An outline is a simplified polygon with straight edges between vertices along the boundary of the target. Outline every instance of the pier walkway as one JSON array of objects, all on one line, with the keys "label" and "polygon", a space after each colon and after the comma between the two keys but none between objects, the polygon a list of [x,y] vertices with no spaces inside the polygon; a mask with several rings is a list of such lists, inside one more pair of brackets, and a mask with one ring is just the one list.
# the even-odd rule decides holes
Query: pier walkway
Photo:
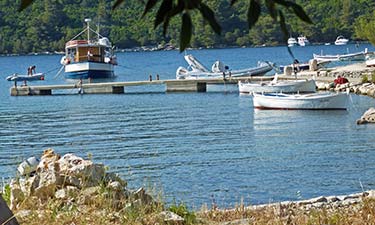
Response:
[{"label": "pier walkway", "polygon": [[239,80],[248,80],[252,82],[267,81],[272,80],[274,76],[261,76],[257,77],[253,76],[251,77],[231,78],[221,79],[223,78],[213,79],[180,80],[164,80],[142,81],[114,82],[97,83],[69,84],[50,85],[28,86],[12,86],[10,89],[11,96],[45,95],[53,95],[62,90],[71,90],[71,93],[90,94],[124,94],[126,87],[135,86],[142,86],[146,87],[152,85],[165,85],[165,92],[207,92],[207,84],[237,84]]}]

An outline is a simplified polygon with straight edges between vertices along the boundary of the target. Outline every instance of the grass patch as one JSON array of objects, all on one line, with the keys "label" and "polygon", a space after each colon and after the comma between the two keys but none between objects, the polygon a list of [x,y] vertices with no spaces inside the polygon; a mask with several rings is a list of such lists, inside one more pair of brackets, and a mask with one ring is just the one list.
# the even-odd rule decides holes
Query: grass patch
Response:
[{"label": "grass patch", "polygon": [[6,184],[3,188],[2,196],[8,205],[10,205],[10,198],[11,192],[10,185],[8,184]]},{"label": "grass patch", "polygon": [[369,81],[367,75],[362,75],[361,79],[361,83],[368,83]]},{"label": "grass patch", "polygon": [[178,204],[177,206],[177,204],[171,205],[168,210],[184,218],[184,224],[189,225],[197,224],[197,219],[195,213],[191,211],[189,211],[186,205],[182,203]]}]

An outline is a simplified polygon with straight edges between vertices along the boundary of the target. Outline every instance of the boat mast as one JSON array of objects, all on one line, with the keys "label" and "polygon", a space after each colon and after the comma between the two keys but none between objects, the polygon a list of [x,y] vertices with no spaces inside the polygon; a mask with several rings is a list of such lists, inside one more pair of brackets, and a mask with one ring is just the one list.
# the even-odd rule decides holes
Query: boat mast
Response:
[{"label": "boat mast", "polygon": [[91,20],[90,18],[87,18],[84,20],[87,24],[87,40],[90,41],[90,27],[89,22],[90,24]]}]

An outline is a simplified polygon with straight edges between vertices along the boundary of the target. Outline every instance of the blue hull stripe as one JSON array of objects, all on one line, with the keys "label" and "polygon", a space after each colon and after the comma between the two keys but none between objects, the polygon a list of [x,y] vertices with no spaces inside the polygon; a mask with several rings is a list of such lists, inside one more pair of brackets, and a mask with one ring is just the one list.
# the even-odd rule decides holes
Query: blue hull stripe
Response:
[{"label": "blue hull stripe", "polygon": [[90,70],[88,71],[84,71],[70,72],[66,72],[65,74],[65,78],[68,79],[89,79],[87,78],[95,79],[110,78],[114,77],[114,75],[113,71],[94,70]]}]

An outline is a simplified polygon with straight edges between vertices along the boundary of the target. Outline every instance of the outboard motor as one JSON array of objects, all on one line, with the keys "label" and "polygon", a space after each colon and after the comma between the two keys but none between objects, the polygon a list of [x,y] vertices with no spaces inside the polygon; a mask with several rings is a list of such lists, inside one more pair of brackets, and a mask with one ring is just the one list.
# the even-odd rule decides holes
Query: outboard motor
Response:
[{"label": "outboard motor", "polygon": [[185,79],[188,74],[189,71],[185,68],[181,66],[179,67],[178,68],[176,72],[176,79]]},{"label": "outboard motor", "polygon": [[221,72],[225,72],[228,70],[226,69],[230,67],[227,66],[226,67],[224,63],[220,61],[216,61],[212,66],[211,70],[213,70],[211,71],[216,73]]}]

